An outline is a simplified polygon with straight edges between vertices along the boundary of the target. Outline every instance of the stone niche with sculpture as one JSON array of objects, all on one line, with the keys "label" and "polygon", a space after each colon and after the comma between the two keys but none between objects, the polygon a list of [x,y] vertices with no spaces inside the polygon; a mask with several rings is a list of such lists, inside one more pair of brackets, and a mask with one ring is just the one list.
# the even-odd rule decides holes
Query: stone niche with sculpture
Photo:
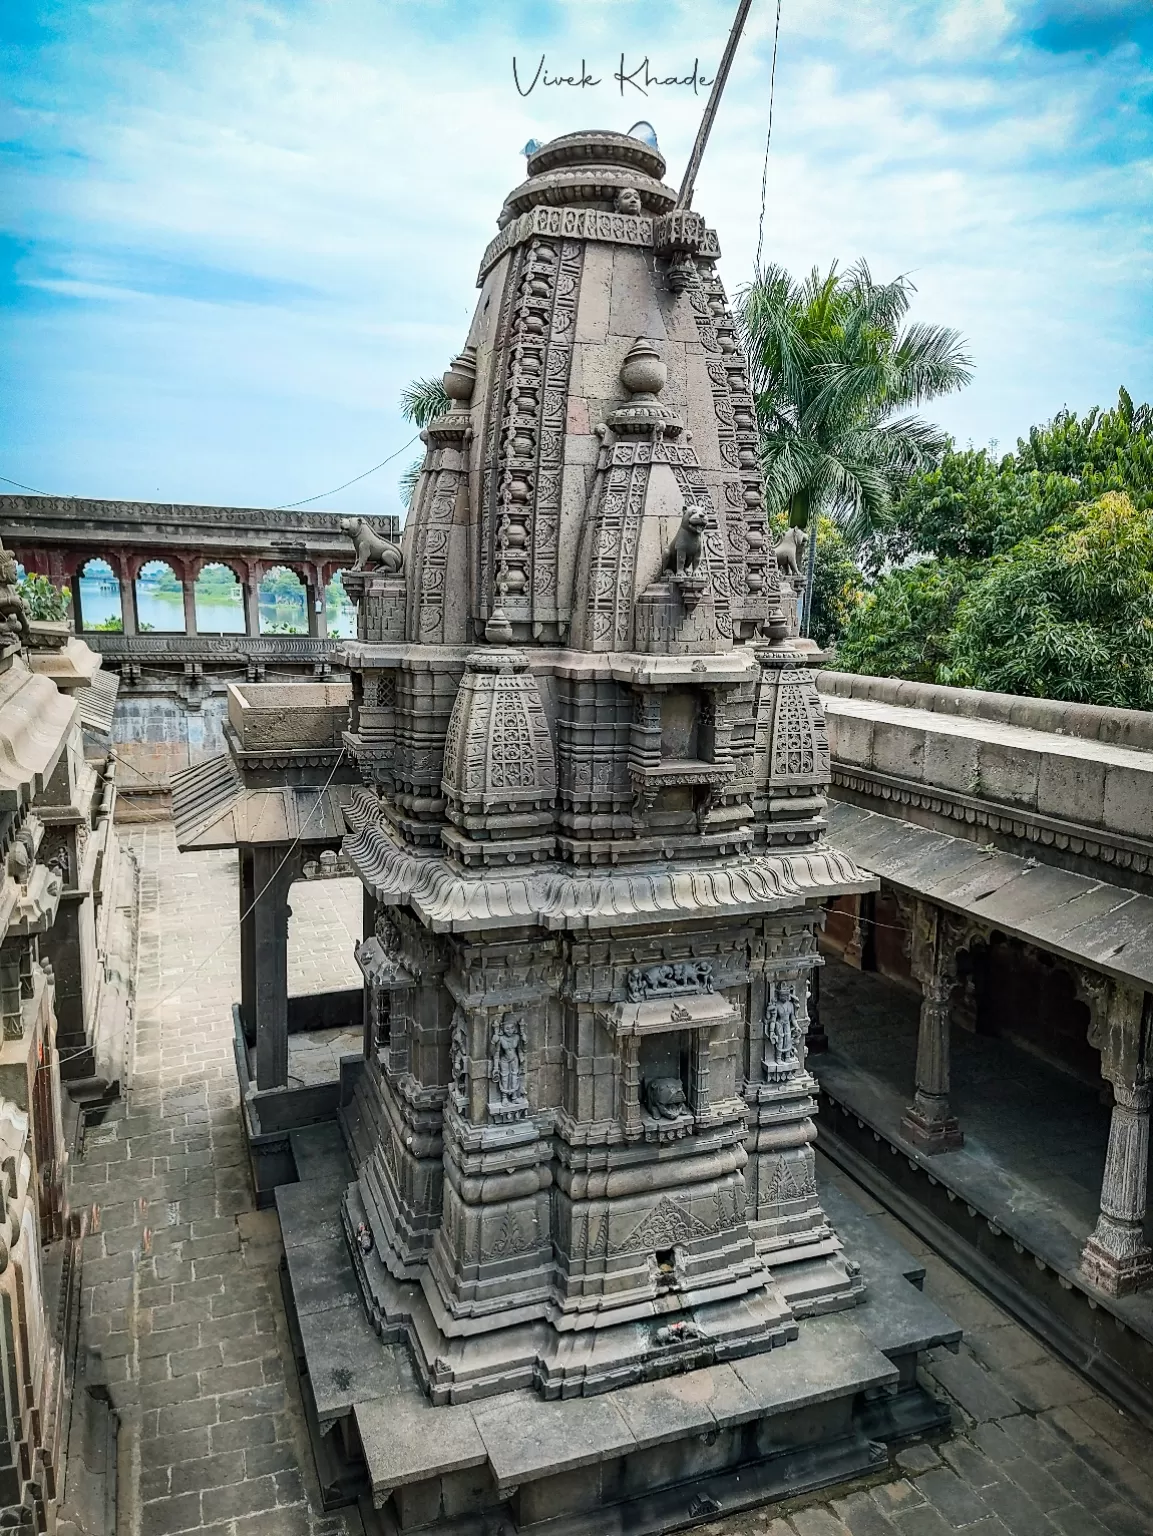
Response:
[{"label": "stone niche with sculpture", "polygon": [[794,1345],[808,1317],[858,1308],[864,1284],[823,1210],[814,1170],[814,1083],[804,1064],[807,999],[826,899],[876,884],[825,839],[829,749],[815,681],[790,640],[762,497],[746,365],[717,267],[719,241],[697,213],[676,209],[658,151],[618,132],[581,132],[536,148],[481,262],[476,316],[444,383],[452,406],[425,429],[425,461],[397,558],[368,550],[358,638],[346,647],[355,690],[347,744],[361,768],[345,848],[378,914],[366,945],[366,1060],[342,1119],[356,1174],[342,1207],[363,1301],[388,1348],[407,1348],[421,1388],[434,1405],[477,1403],[527,1387],[546,1400],[588,1396]]}]

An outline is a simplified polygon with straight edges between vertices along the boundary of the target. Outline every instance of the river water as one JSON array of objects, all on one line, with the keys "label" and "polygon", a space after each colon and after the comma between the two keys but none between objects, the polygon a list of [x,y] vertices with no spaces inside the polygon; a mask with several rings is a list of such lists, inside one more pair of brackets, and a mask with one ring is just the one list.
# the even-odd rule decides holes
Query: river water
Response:
[{"label": "river water", "polygon": [[[245,624],[242,589],[238,586],[226,591],[196,592],[196,623],[199,634],[244,634]],[[138,623],[141,632],[184,633],[183,595],[138,583],[136,588]],[[308,633],[304,591],[297,594],[261,594],[259,608],[261,633]],[[80,599],[85,629],[99,628],[107,619],[122,619],[119,585],[113,580],[85,576],[79,579]],[[329,592],[326,605],[329,635],[350,639],[356,634],[356,611],[351,602],[334,603]]]}]

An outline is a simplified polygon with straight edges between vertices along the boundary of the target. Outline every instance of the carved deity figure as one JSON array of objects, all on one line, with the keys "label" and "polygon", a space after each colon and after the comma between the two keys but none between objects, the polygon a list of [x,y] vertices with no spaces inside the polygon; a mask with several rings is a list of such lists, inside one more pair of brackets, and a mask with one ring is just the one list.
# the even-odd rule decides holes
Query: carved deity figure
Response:
[{"label": "carved deity figure", "polygon": [[0,544],[0,634],[7,633],[19,636],[24,643],[30,638],[30,628],[18,585],[18,569],[15,557]]},{"label": "carved deity figure", "polygon": [[508,1012],[493,1023],[491,1031],[490,1052],[491,1078],[499,1105],[512,1107],[524,1102],[525,1060],[526,1037],[523,1015]]},{"label": "carved deity figure", "polygon": [[642,214],[642,204],[639,194],[635,188],[627,186],[619,189],[614,200],[614,211],[620,214],[638,216]]},{"label": "carved deity figure", "polygon": [[375,924],[375,934],[383,951],[389,956],[397,957],[399,953],[401,942],[400,934],[396,924],[388,912],[384,910],[377,918]]},{"label": "carved deity figure", "polygon": [[765,1035],[766,1047],[765,1062],[766,1074],[770,1079],[789,1075],[799,1067],[797,1045],[798,1023],[798,1002],[792,982],[772,983],[770,996],[765,1015]]}]

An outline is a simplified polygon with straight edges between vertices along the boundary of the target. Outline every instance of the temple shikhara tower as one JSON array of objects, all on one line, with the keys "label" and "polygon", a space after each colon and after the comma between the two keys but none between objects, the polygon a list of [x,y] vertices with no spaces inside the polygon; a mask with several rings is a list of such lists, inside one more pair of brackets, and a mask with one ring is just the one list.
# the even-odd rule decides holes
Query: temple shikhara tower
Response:
[{"label": "temple shikhara tower", "polygon": [[[427,427],[424,465],[401,549],[366,550],[345,582],[360,603],[348,748],[359,769],[345,848],[366,889],[371,927],[357,954],[366,982],[365,1059],[350,1076],[341,1119],[354,1177],[325,1211],[307,1181],[279,1192],[292,1287],[300,1293],[302,1255],[335,1205],[390,1387],[338,1401],[325,1351],[338,1350],[345,1314],[303,1328],[320,1429],[342,1421],[346,1446],[361,1447],[386,1528],[437,1527],[504,1506],[515,1530],[570,1510],[579,1530],[583,1511],[754,1462],[775,1465],[782,1486],[825,1480],[872,1466],[883,1425],[860,1421],[861,1400],[904,1386],[913,1423],[912,1360],[933,1329],[877,1339],[877,1306],[824,1208],[814,1172],[814,1082],[804,1066],[809,990],[823,903],[876,884],[826,840],[827,734],[812,674],[790,636],[793,589],[783,592],[763,505],[747,367],[716,266],[719,240],[700,215],[676,206],[658,150],[619,132],[577,132],[536,148],[481,260],[476,316],[443,382],[452,407]],[[662,1434],[663,1473],[624,1407],[667,1415],[670,1391],[679,1405]],[[565,1479],[592,1433],[601,1473]]]}]

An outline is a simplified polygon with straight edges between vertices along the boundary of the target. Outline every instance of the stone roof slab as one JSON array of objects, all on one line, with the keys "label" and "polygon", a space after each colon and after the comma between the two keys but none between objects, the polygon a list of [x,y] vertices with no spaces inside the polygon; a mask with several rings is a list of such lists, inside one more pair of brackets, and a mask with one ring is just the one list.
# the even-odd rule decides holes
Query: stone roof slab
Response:
[{"label": "stone roof slab", "polygon": [[1127,982],[1153,990],[1153,899],[1053,866],[1041,866],[1012,854],[977,850],[969,840],[939,834],[843,801],[830,805],[830,834],[849,857],[890,883],[1006,933]]}]

